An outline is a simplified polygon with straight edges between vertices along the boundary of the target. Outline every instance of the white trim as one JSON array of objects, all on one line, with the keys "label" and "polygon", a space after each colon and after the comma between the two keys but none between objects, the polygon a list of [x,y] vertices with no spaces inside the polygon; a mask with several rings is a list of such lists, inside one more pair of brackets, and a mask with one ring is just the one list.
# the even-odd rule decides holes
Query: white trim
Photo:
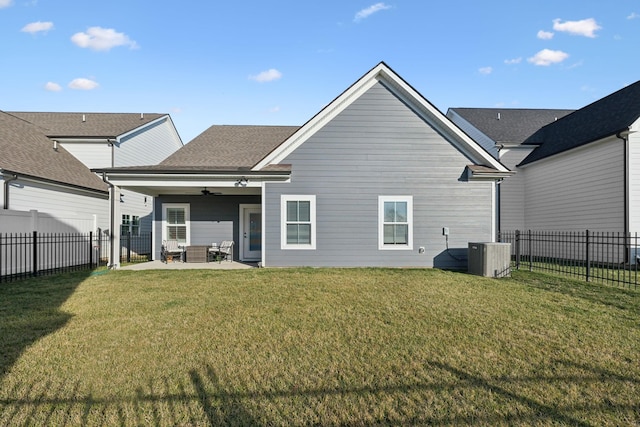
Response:
[{"label": "white trim", "polygon": [[[378,196],[378,250],[413,250],[413,196],[407,195],[399,195],[397,196]],[[384,202],[407,202],[408,241],[406,245],[384,245]]]},{"label": "white trim", "polygon": [[266,213],[265,215],[266,208],[265,204],[266,198],[266,183],[262,183],[261,189],[261,193],[262,213],[261,212],[262,220],[263,231],[262,236],[262,246],[261,263],[261,267],[266,267],[265,261],[266,257],[265,252],[266,254],[265,226],[266,228]]},{"label": "white trim", "polygon": [[190,203],[162,203],[162,226],[161,230],[162,236],[162,241],[167,240],[166,231],[166,216],[167,208],[185,208],[186,239],[185,246],[190,246]]},{"label": "white trim", "polygon": [[[316,231],[317,227],[316,216],[316,195],[281,195],[281,208],[280,212],[281,216],[281,250],[316,250]],[[310,244],[287,244],[287,234],[286,232],[287,220],[286,216],[287,212],[287,201],[310,201],[310,219],[311,229]]]},{"label": "white trim", "polygon": [[257,164],[252,170],[257,171],[270,164],[278,164],[326,124],[340,113],[361,95],[380,81],[387,82],[385,86],[414,110],[424,120],[435,127],[440,131],[450,135],[449,141],[475,162],[492,167],[501,172],[509,172],[509,170],[476,142],[467,135],[455,124],[409,85],[399,76],[383,63],[380,63],[361,78],[268,155]]}]

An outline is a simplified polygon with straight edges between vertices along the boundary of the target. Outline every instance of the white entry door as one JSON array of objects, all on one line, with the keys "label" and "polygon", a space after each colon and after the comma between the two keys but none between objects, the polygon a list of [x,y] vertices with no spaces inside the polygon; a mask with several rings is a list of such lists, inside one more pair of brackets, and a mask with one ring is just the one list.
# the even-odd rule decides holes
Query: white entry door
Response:
[{"label": "white entry door", "polygon": [[241,221],[240,234],[241,244],[240,253],[243,261],[261,261],[262,231],[262,218],[260,205],[245,205],[241,207]]}]

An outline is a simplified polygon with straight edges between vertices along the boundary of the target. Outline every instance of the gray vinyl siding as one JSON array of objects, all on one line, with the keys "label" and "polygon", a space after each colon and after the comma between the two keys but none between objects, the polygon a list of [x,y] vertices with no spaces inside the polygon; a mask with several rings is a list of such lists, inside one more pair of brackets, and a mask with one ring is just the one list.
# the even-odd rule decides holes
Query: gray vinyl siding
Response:
[{"label": "gray vinyl siding", "polygon": [[629,137],[629,231],[632,233],[640,233],[640,134],[636,133],[632,133]]},{"label": "gray vinyl siding", "polygon": [[152,165],[157,164],[183,146],[177,134],[168,119],[166,119],[146,127],[123,138],[115,151],[115,167],[147,165]]},{"label": "gray vinyl siding", "polygon": [[[265,211],[264,254],[265,266],[372,266],[466,268],[466,249],[469,241],[492,241],[492,194],[494,186],[492,182],[466,182],[462,177],[469,160],[382,85],[378,83],[317,132],[281,163],[292,164],[291,183],[266,183],[264,206]],[[299,250],[281,249],[280,199],[284,195],[316,195],[317,241],[316,250]],[[378,250],[378,196],[413,196],[413,250]],[[447,253],[442,227],[449,227],[451,255]],[[425,253],[419,254],[419,247],[425,247]]]},{"label": "gray vinyl siding", "polygon": [[509,169],[516,172],[514,175],[504,180],[499,184],[500,226],[500,231],[515,230],[523,230],[525,221],[525,170],[514,167],[519,163],[532,151],[532,147],[523,147],[522,146],[500,150],[500,161]]},{"label": "gray vinyl siding", "polygon": [[[155,208],[154,215],[155,222],[153,231],[154,247],[154,259],[159,260],[162,241],[162,226],[163,204],[170,203],[189,204],[191,228],[190,240],[192,245],[208,245],[214,242],[219,243],[223,240],[231,239],[235,242],[234,253],[234,259],[239,260],[239,208],[240,204],[260,204],[260,196],[251,195],[243,196],[199,196],[177,195],[168,195],[155,198],[154,203]],[[226,233],[230,228],[232,235],[224,238],[222,233]]]},{"label": "gray vinyl siding", "polygon": [[530,164],[525,169],[526,185],[525,225],[527,229],[538,230],[585,230],[619,232],[624,232],[624,185],[623,144],[618,138],[611,138],[607,140],[595,143]]}]

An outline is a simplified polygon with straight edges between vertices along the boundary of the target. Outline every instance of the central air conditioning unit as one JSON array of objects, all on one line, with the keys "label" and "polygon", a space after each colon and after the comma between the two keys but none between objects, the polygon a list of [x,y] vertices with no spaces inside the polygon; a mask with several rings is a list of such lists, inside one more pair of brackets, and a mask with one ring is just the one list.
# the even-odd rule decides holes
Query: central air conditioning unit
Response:
[{"label": "central air conditioning unit", "polygon": [[506,277],[510,277],[511,273],[511,268],[510,264],[511,258],[511,243],[495,243],[491,242],[483,243],[476,243],[470,242],[468,245],[468,273],[476,275],[495,278]]}]

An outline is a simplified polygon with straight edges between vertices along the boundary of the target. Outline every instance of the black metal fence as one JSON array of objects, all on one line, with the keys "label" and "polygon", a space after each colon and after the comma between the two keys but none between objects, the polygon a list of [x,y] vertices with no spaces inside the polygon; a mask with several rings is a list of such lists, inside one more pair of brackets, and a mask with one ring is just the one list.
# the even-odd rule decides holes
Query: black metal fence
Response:
[{"label": "black metal fence", "polygon": [[[107,265],[109,256],[109,236],[99,231],[95,233],[43,233],[35,231],[31,233],[0,233],[0,282],[7,282],[36,276],[56,274],[63,272],[93,269],[99,266]],[[142,262],[151,260],[152,234],[148,233],[136,236],[128,235],[121,236],[120,243],[120,262]]]},{"label": "black metal fence", "polygon": [[94,239],[94,233],[40,233],[35,231],[31,233],[18,233],[0,234],[0,282],[16,280],[34,276],[54,274],[64,272],[95,268],[99,263],[98,250],[99,241]]},{"label": "black metal fence", "polygon": [[639,234],[628,234],[613,232],[571,231],[502,231],[498,240],[511,243],[511,256],[513,267],[564,274],[590,281],[638,289],[640,253]]}]

